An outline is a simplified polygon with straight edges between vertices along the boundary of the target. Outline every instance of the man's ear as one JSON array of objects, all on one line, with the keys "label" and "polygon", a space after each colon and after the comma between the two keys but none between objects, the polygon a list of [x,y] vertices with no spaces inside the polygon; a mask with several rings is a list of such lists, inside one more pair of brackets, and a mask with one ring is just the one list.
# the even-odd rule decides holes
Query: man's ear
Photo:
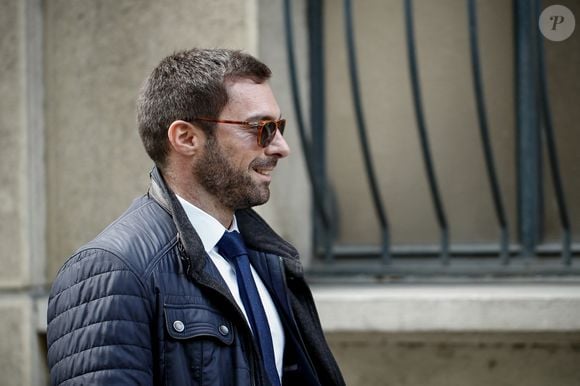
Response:
[{"label": "man's ear", "polygon": [[185,156],[192,156],[200,149],[205,139],[205,133],[200,128],[193,124],[182,120],[176,120],[169,126],[168,133],[168,138],[172,148],[178,153]]}]

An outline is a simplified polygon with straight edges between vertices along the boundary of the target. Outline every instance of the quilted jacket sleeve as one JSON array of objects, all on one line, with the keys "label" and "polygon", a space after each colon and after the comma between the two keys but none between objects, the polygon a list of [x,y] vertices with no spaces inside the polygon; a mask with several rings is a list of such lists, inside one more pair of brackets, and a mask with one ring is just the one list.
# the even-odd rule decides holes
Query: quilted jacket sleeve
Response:
[{"label": "quilted jacket sleeve", "polygon": [[89,249],[80,252],[69,260],[60,271],[53,285],[49,300],[47,337],[48,343],[48,363],[50,368],[51,384],[56,385],[77,385],[81,384],[102,385],[153,385],[153,370],[150,329],[152,299],[138,276],[113,254],[99,249]]}]

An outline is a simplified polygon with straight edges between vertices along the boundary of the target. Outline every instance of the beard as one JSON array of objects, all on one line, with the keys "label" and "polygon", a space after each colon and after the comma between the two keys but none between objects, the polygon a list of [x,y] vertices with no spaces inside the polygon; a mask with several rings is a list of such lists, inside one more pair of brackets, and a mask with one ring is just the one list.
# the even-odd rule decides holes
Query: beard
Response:
[{"label": "beard", "polygon": [[248,208],[266,203],[270,196],[269,184],[264,182],[257,182],[252,179],[250,172],[251,168],[273,166],[276,164],[276,159],[255,159],[249,166],[248,170],[243,170],[235,167],[226,156],[214,137],[210,136],[205,144],[204,151],[201,157],[193,166],[193,172],[194,176],[203,188],[217,199],[222,205],[233,210],[243,209]]}]

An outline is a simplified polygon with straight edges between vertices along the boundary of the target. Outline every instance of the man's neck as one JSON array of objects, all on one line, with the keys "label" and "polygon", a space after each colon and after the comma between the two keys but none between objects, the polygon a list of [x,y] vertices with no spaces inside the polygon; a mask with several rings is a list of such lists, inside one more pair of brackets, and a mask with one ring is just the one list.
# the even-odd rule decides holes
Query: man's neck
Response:
[{"label": "man's neck", "polygon": [[228,230],[233,222],[234,210],[230,208],[225,207],[210,194],[207,192],[197,184],[190,183],[180,183],[176,177],[168,174],[168,176],[164,176],[168,185],[173,192],[213,217],[217,220]]}]

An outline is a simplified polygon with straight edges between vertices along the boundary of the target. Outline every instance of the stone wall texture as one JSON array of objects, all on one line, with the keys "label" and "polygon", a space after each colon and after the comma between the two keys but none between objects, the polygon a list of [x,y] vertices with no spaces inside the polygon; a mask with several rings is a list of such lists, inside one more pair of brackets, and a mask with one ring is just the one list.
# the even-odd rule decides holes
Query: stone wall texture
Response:
[{"label": "stone wall texture", "polygon": [[1,329],[0,338],[0,370],[3,375],[0,381],[0,385],[30,385],[35,375],[35,369],[32,364],[33,357],[32,348],[32,341],[36,336],[32,321],[33,320],[31,302],[24,296],[13,296],[8,299],[0,299],[0,325]]},{"label": "stone wall texture", "polygon": [[0,145],[0,245],[4,246],[0,252],[0,287],[12,287],[24,284],[26,277],[25,258],[23,260],[25,235],[23,217],[23,204],[21,199],[23,192],[24,148],[25,139],[22,135],[25,131],[24,110],[24,84],[23,80],[24,72],[24,58],[21,49],[23,44],[24,34],[22,30],[22,9],[18,0],[3,1],[0,10]]},{"label": "stone wall texture", "polygon": [[348,385],[353,386],[518,386],[576,386],[580,377],[580,368],[576,365],[580,359],[580,336],[576,334],[548,335],[534,334],[386,334],[369,332],[362,334],[348,334],[333,333],[328,336],[332,348],[342,369]]}]

